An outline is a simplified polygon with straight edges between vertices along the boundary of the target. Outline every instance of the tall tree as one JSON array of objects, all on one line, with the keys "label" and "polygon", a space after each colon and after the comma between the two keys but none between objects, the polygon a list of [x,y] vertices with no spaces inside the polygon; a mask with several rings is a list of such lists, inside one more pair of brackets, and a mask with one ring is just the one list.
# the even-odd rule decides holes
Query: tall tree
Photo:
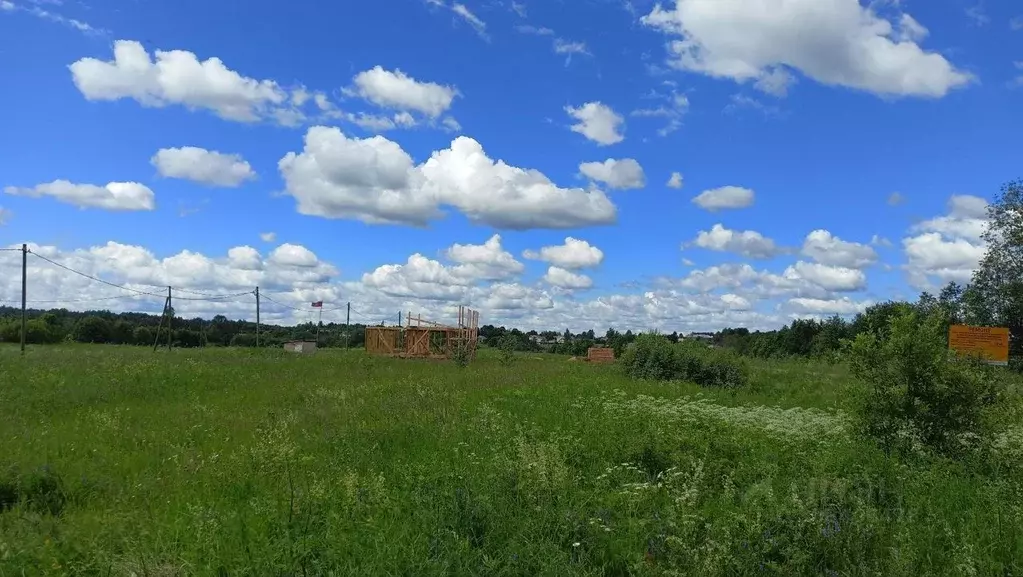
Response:
[{"label": "tall tree", "polygon": [[987,245],[987,252],[974,275],[970,294],[966,298],[966,305],[970,310],[970,316],[987,323],[1009,327],[1014,356],[1023,355],[1023,181],[1017,180],[1004,185],[999,195],[988,207],[989,228],[982,237]]}]

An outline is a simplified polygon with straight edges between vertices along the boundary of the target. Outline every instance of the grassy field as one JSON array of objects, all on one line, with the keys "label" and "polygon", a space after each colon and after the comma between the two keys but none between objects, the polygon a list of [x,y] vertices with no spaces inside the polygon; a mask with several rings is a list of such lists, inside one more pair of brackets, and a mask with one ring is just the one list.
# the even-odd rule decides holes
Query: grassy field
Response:
[{"label": "grassy field", "polygon": [[754,388],[736,393],[629,380],[611,366],[595,366],[551,356],[521,356],[508,367],[485,355],[465,370],[448,363],[391,360],[333,350],[302,358],[272,351],[218,349],[162,351],[116,346],[33,347],[23,360],[14,348],[0,348],[0,575],[645,575],[1023,575],[1023,480],[1012,464],[1019,455],[1018,438],[1003,442],[1006,457],[997,467],[890,458],[851,434],[848,419],[853,383],[843,368],[795,362],[756,364]]}]

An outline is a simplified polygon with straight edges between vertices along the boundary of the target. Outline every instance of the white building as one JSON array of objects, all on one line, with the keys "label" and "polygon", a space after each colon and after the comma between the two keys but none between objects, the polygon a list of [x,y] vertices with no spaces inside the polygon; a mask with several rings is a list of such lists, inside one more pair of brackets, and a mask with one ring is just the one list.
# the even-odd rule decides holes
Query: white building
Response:
[{"label": "white building", "polygon": [[314,353],[317,349],[317,343],[314,341],[291,341],[284,344],[284,349],[289,352],[304,353]]}]

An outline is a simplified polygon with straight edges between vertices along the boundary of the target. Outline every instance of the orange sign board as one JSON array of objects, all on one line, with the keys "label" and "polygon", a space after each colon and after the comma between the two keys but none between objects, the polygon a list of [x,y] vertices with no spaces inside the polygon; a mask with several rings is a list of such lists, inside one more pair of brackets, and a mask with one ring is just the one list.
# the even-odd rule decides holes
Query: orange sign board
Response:
[{"label": "orange sign board", "polygon": [[961,325],[952,325],[949,332],[949,348],[962,355],[981,356],[988,364],[1007,365],[1009,358],[1009,329],[997,327],[977,327]]}]

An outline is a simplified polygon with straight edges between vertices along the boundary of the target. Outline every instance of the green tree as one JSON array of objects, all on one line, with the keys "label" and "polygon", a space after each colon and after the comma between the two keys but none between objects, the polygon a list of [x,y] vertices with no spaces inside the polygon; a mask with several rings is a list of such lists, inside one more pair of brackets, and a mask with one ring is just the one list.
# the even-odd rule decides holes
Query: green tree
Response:
[{"label": "green tree", "polygon": [[514,361],[515,353],[519,343],[515,337],[509,334],[502,337],[501,338],[498,344],[500,352],[499,360],[501,364],[509,365]]},{"label": "green tree", "polygon": [[149,327],[145,326],[138,326],[133,330],[132,340],[135,345],[152,345],[155,339],[155,331]]},{"label": "green tree", "polygon": [[111,337],[111,324],[103,318],[95,315],[90,315],[79,320],[75,328],[75,341],[86,343],[106,343],[110,341]]},{"label": "green tree", "polygon": [[878,441],[887,450],[908,450],[921,446],[947,456],[959,456],[991,440],[996,426],[996,411],[1004,385],[1002,374],[975,358],[960,358],[951,363],[946,345],[947,317],[940,311],[925,312],[918,309],[911,309],[893,317],[882,339],[879,332],[865,332],[858,335],[852,345],[850,359],[853,373],[869,386],[863,390],[858,416],[861,430]]},{"label": "green tree", "polygon": [[230,346],[239,347],[248,347],[255,346],[255,335],[251,333],[238,333],[233,336],[230,341]]},{"label": "green tree", "polygon": [[61,335],[51,329],[49,325],[42,319],[34,319],[26,322],[26,343],[37,344],[53,343],[60,340]]},{"label": "green tree", "polygon": [[910,303],[899,301],[887,301],[870,306],[862,313],[858,313],[852,323],[852,330],[853,334],[870,333],[883,339],[887,336],[892,320],[910,311],[914,307]]},{"label": "green tree", "polygon": [[111,329],[111,342],[118,344],[131,344],[134,342],[133,335],[134,329],[131,323],[125,320],[120,320],[120,319],[113,322]]},{"label": "green tree", "polygon": [[972,279],[972,284],[964,300],[972,321],[981,324],[1003,326],[1010,328],[1012,353],[1017,358],[1023,354],[1023,181],[1017,180],[1003,186],[1000,193],[988,207],[989,228],[982,237],[987,245],[987,251]]}]

